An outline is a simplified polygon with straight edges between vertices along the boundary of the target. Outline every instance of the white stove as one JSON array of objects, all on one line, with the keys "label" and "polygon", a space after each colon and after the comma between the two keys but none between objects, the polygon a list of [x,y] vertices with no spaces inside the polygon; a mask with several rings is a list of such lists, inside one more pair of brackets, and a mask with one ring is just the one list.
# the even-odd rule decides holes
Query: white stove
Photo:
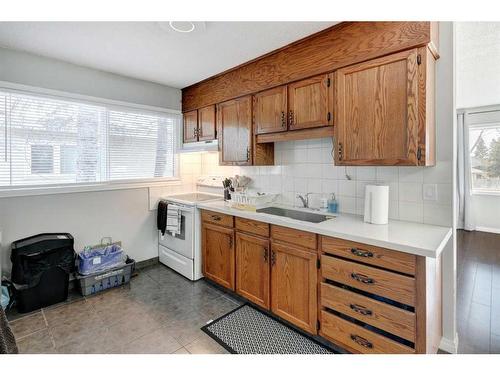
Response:
[{"label": "white stove", "polygon": [[201,223],[200,212],[196,205],[200,202],[214,201],[223,199],[222,176],[210,176],[199,178],[197,182],[197,191],[193,192],[166,196],[161,199],[172,205],[179,208],[181,212],[181,233],[174,235],[168,232],[163,235],[159,231],[159,261],[187,278],[191,280],[197,280],[203,277],[201,269]]}]

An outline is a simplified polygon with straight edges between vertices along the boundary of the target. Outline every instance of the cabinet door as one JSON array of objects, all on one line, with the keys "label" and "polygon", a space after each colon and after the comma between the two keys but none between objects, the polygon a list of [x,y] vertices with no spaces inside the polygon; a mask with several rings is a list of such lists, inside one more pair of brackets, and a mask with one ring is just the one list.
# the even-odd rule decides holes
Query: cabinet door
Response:
[{"label": "cabinet door", "polygon": [[325,74],[293,83],[288,85],[288,108],[289,106],[288,121],[290,130],[319,127],[333,124],[333,121],[330,107],[332,96],[332,92],[331,88],[333,87],[331,74]]},{"label": "cabinet door", "polygon": [[225,228],[218,226],[204,223],[202,226],[202,254],[203,258],[202,263],[203,272],[204,276],[226,288],[234,290],[235,278],[235,265],[234,242],[234,233],[233,229]]},{"label": "cabinet door", "polygon": [[255,123],[255,130],[257,134],[278,132],[287,130],[287,90],[286,86],[281,86],[258,93],[254,95],[254,107],[253,107]]},{"label": "cabinet door", "polygon": [[337,70],[336,72],[336,105],[334,109],[336,129],[336,165],[417,165],[418,139],[418,79],[417,50],[410,50]]},{"label": "cabinet door", "polygon": [[198,138],[197,135],[198,113],[197,109],[192,111],[186,112],[183,115],[183,139],[185,143],[197,142]]},{"label": "cabinet door", "polygon": [[270,265],[269,260],[270,256],[269,249],[269,240],[261,237],[240,233],[236,233],[236,292],[247,299],[260,306],[269,309],[270,305],[269,297],[270,295]]},{"label": "cabinet door", "polygon": [[216,119],[215,112],[215,105],[211,105],[206,107],[202,108],[198,111],[198,140],[202,141],[215,140],[215,132],[216,126],[215,117]]},{"label": "cabinet door", "polygon": [[314,334],[316,333],[317,311],[317,253],[311,251],[287,245],[272,243],[271,266],[271,286],[272,290],[271,299],[272,312],[306,331]]},{"label": "cabinet door", "polygon": [[217,114],[217,118],[219,137],[219,161],[221,165],[251,165],[251,156],[252,100],[251,96],[244,97],[218,104]]}]

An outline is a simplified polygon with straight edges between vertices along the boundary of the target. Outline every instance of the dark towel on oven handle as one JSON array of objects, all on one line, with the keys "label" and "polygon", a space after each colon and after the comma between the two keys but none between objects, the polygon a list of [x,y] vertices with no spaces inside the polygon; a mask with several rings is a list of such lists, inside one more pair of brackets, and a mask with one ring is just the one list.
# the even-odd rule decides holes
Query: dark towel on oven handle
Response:
[{"label": "dark towel on oven handle", "polygon": [[158,205],[157,220],[157,229],[161,231],[162,235],[164,235],[166,230],[167,220],[167,213],[168,203],[165,201],[159,201]]}]

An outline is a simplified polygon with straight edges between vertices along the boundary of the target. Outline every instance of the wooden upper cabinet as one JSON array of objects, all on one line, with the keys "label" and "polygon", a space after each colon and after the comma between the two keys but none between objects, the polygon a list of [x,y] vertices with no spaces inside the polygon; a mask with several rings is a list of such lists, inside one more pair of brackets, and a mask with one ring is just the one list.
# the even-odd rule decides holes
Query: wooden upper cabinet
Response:
[{"label": "wooden upper cabinet", "polygon": [[183,139],[184,143],[198,142],[197,130],[198,124],[198,113],[197,109],[192,111],[186,112],[183,115]]},{"label": "wooden upper cabinet", "polygon": [[334,111],[335,119],[336,165],[430,165],[432,157],[425,161],[425,142],[433,138],[433,113],[426,114],[426,101],[425,90],[427,86],[425,73],[418,70],[427,64],[421,62],[427,55],[425,50],[413,49],[337,70],[335,74],[336,99]]},{"label": "wooden upper cabinet", "polygon": [[234,230],[216,225],[204,223],[202,225],[202,269],[204,276],[221,285],[226,288],[230,289],[234,291],[235,281],[235,262],[234,239]]},{"label": "wooden upper cabinet", "polygon": [[302,329],[314,335],[317,331],[316,327],[317,317],[317,253],[311,251],[288,245],[284,245],[272,242],[271,266],[271,285],[272,289],[271,298],[271,302],[272,312]]},{"label": "wooden upper cabinet", "polygon": [[279,132],[287,130],[287,86],[280,86],[275,88],[258,93],[254,95],[254,112],[255,130],[256,134],[261,134]]},{"label": "wooden upper cabinet", "polygon": [[215,105],[209,105],[211,106],[204,107],[198,110],[198,140],[203,141],[214,140],[216,137],[216,110]]},{"label": "wooden upper cabinet", "polygon": [[333,96],[333,83],[331,74],[325,74],[288,84],[288,125],[290,130],[311,128],[324,126],[333,124],[333,117],[331,111]]},{"label": "wooden upper cabinet", "polygon": [[219,165],[252,165],[252,96],[246,96],[244,97],[228,101],[217,105],[217,123],[219,143]]},{"label": "wooden upper cabinet", "polygon": [[254,303],[266,309],[270,309],[270,256],[269,239],[252,235],[240,233],[236,233],[236,292]]}]

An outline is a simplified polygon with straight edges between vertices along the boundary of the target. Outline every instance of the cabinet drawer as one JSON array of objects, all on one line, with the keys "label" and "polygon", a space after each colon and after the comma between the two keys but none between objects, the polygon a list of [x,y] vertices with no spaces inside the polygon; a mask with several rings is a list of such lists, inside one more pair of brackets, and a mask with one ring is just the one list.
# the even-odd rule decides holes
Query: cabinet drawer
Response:
[{"label": "cabinet drawer", "polygon": [[298,246],[304,247],[310,249],[317,250],[317,235],[314,233],[307,232],[289,228],[280,226],[272,225],[271,228],[271,235],[272,239],[281,241],[282,242],[286,242]]},{"label": "cabinet drawer", "polygon": [[415,314],[411,312],[378,301],[347,290],[330,285],[325,283],[321,283],[321,305],[358,320],[413,342],[415,341]]},{"label": "cabinet drawer", "polygon": [[210,211],[207,211],[203,210],[201,214],[202,220],[202,221],[228,227],[233,227],[233,216],[219,213]]},{"label": "cabinet drawer", "polygon": [[416,353],[414,349],[366,329],[353,323],[347,321],[326,311],[321,311],[321,326],[320,335],[361,353],[372,354],[411,354]]},{"label": "cabinet drawer", "polygon": [[235,219],[235,225],[238,230],[258,235],[265,237],[269,237],[269,224],[254,220],[237,217]]},{"label": "cabinet drawer", "polygon": [[350,241],[330,237],[322,236],[322,250],[323,252],[354,260],[360,262],[396,271],[407,274],[414,275],[415,273],[416,256],[396,251]]},{"label": "cabinet drawer", "polygon": [[328,256],[322,254],[321,261],[321,269],[322,277],[380,296],[411,306],[415,306],[415,279],[411,277],[401,275],[348,261],[343,260]]}]

